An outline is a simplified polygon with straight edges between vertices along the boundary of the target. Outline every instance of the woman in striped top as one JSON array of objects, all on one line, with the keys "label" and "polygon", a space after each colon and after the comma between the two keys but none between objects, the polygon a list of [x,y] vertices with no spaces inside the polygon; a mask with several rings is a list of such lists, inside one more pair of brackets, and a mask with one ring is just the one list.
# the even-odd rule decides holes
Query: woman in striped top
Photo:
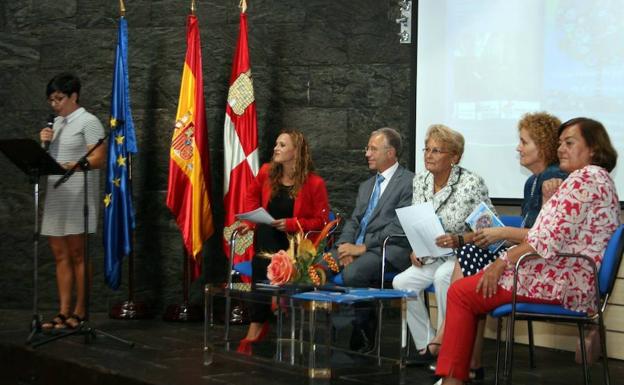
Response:
[{"label": "woman in striped top", "polygon": [[[55,258],[57,282],[60,306],[59,313],[51,320],[42,324],[44,330],[71,328],[78,327],[86,315],[85,303],[84,222],[83,218],[84,194],[82,175],[76,174],[57,188],[52,187],[61,176],[57,175],[48,176],[41,233],[48,236],[49,244]],[[78,104],[80,92],[80,80],[72,74],[64,73],[53,77],[47,85],[46,94],[49,103],[57,116],[52,127],[43,128],[40,132],[40,138],[43,143],[49,143],[49,154],[66,169],[72,168],[80,157],[96,144],[98,140],[104,136],[104,129],[99,120]],[[105,146],[99,146],[88,157],[84,167],[94,170],[88,173],[88,195],[87,199],[89,210],[88,233],[95,233],[98,216],[99,178],[98,169],[104,167],[106,155]],[[75,302],[72,308],[72,290],[75,285]]]}]

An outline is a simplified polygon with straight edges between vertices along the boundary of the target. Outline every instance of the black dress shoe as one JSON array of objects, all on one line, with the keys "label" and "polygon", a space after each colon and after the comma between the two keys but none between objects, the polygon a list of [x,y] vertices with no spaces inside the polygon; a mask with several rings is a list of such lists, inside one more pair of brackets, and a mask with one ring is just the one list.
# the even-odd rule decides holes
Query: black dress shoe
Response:
[{"label": "black dress shoe", "polygon": [[423,354],[417,353],[414,358],[407,360],[406,365],[411,366],[423,366],[431,364],[437,362],[437,355],[433,355],[428,347],[433,344],[440,345],[436,343],[429,343],[425,349]]},{"label": "black dress shoe", "polygon": [[349,342],[349,346],[350,350],[357,351],[365,345],[367,337],[362,329],[354,326],[351,335]]},{"label": "black dress shoe", "polygon": [[354,327],[351,337],[350,342],[350,349],[357,352],[366,354],[371,353],[374,349],[374,341],[364,330],[360,328]]}]

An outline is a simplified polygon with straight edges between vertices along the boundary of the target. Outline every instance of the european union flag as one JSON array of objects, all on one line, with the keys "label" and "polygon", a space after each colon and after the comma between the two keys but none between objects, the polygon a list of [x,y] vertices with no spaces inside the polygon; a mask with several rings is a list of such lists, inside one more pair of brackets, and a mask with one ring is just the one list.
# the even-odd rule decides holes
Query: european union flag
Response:
[{"label": "european union flag", "polygon": [[104,215],[105,278],[107,285],[113,289],[118,289],[121,279],[121,267],[123,256],[131,254],[133,246],[133,233],[135,222],[132,198],[132,186],[129,178],[130,154],[137,152],[136,140],[130,105],[127,54],[127,23],[123,15],[119,21],[118,37],[111,103],[110,134],[108,144],[107,172],[104,202],[105,206]]}]

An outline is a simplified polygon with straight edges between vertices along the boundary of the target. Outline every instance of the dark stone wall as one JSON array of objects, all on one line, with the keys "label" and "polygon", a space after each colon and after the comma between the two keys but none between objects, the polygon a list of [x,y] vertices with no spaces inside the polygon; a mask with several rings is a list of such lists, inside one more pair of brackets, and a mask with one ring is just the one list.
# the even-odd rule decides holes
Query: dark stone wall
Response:
[{"label": "dark stone wall", "polygon": [[[318,172],[326,179],[333,209],[346,216],[351,212],[358,183],[368,176],[362,150],[372,129],[393,125],[409,138],[410,46],[398,44],[397,7],[395,0],[336,1],[332,0],[252,0],[249,5],[249,42],[257,105],[261,162],[269,159],[277,132],[284,127],[296,127],[304,131],[310,141]],[[185,51],[185,20],[189,8],[180,1],[134,0],[126,3],[129,28],[129,58],[132,108],[139,141],[139,153],[134,162],[134,187],[138,226],[136,230],[136,298],[148,302],[157,314],[168,304],[181,301],[182,251],[180,234],[164,203],[167,185],[168,153]],[[67,69],[76,72],[84,82],[80,103],[107,123],[119,9],[116,2],[94,0],[26,0],[0,3],[0,116],[0,138],[37,137],[49,111],[45,97],[45,85],[52,76]],[[214,214],[217,224],[222,224],[223,134],[224,107],[238,28],[238,0],[198,0],[198,15],[201,31],[204,79],[213,181]],[[26,308],[31,307],[33,242],[33,192],[27,178],[0,155],[0,192],[0,301],[4,307]],[[100,311],[127,297],[126,269],[120,291],[112,291],[104,285],[102,240],[99,235],[90,243],[95,272],[91,308]],[[191,285],[191,299],[200,300],[202,282],[221,280],[226,267],[218,233],[205,244],[205,276]],[[40,307],[45,310],[57,310],[54,262],[45,238],[40,243]]]}]

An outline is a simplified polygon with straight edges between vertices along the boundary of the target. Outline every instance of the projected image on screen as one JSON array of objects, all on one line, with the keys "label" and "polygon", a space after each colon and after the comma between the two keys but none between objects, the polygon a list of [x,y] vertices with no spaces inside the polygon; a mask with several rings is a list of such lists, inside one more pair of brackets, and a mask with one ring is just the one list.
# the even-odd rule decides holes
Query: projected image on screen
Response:
[{"label": "projected image on screen", "polygon": [[[483,176],[493,198],[522,198],[522,188],[530,172],[519,165],[516,147],[518,142],[517,121],[527,112],[546,111],[557,116],[563,121],[579,116],[586,116],[601,121],[606,127],[619,153],[624,154],[624,8],[618,2],[569,0],[561,1],[515,0],[448,1],[420,1],[418,13],[418,37],[416,136],[416,149],[422,147],[427,126],[436,123],[445,124],[461,132],[466,140],[465,152],[460,164]],[[624,175],[618,166],[612,173],[620,193],[624,195]],[[416,172],[424,170],[423,157],[416,157]]]}]

